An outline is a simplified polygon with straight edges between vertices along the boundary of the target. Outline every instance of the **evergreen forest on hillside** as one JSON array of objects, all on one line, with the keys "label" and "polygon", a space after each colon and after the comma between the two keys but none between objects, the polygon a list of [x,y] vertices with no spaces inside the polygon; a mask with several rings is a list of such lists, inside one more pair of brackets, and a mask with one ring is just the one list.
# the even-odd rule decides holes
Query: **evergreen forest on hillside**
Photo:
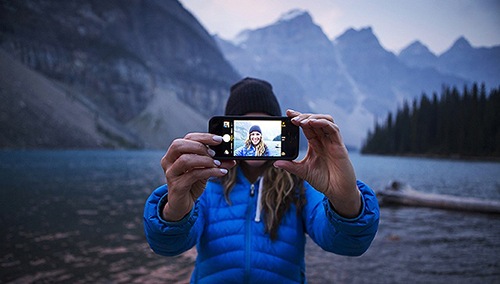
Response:
[{"label": "evergreen forest on hillside", "polygon": [[362,153],[379,154],[414,154],[467,157],[500,157],[500,89],[491,89],[488,94],[483,83],[480,88],[476,82],[470,90],[466,85],[461,92],[455,87],[443,86],[440,97],[435,92],[431,99],[424,93],[419,100],[414,99],[411,109],[406,101],[402,108],[397,110],[396,114],[389,113],[387,119],[382,124],[376,123],[374,130],[369,132],[368,137],[362,148]]}]

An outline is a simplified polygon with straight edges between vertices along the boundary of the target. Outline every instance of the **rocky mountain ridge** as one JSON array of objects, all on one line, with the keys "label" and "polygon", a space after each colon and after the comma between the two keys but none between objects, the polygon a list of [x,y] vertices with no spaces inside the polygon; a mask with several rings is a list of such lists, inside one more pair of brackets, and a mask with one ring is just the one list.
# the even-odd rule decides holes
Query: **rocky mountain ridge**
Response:
[{"label": "rocky mountain ridge", "polygon": [[[206,130],[206,121],[209,116],[222,113],[229,87],[240,77],[222,55],[213,39],[199,23],[177,0],[96,1],[17,1],[7,0],[1,2],[0,23],[0,48],[16,60],[35,71],[58,86],[66,86],[64,92],[77,93],[88,102],[87,106],[96,110],[102,117],[106,116],[135,135],[133,141],[140,140],[139,144],[149,148],[165,148],[172,139],[194,130]],[[16,91],[6,84],[0,86],[4,90],[1,100],[7,102],[6,96],[13,96]],[[175,110],[175,116],[168,116],[161,112],[161,108]],[[93,145],[82,143],[81,147],[104,147],[100,143]],[[96,124],[87,126],[90,134],[98,128]],[[42,147],[59,147],[55,144]],[[14,116],[4,120],[15,120]],[[34,138],[40,133],[33,133]],[[72,147],[79,147],[78,142]],[[9,133],[17,132],[13,129]]]},{"label": "rocky mountain ridge", "polygon": [[[0,5],[0,44],[2,72],[7,72],[11,66],[23,80],[3,80],[0,86],[0,122],[3,126],[0,147],[19,148],[64,148],[127,147],[166,148],[171,140],[191,131],[205,131],[208,116],[222,113],[230,85],[242,77],[250,76],[262,78],[271,82],[283,108],[332,114],[342,129],[346,142],[351,145],[359,145],[376,119],[382,118],[405,100],[411,100],[424,92],[438,92],[443,84],[461,86],[476,81],[499,85],[499,47],[475,48],[464,38],[459,40],[446,52],[438,56],[429,51],[423,43],[415,42],[397,55],[384,49],[371,28],[351,29],[333,40],[329,39],[307,11],[295,10],[285,14],[273,24],[259,29],[242,31],[233,42],[210,36],[199,22],[177,0],[87,1],[24,1],[4,0]],[[54,104],[75,109],[71,111],[54,111]],[[42,105],[27,102],[30,97]],[[75,127],[75,121],[82,121],[81,126]]]},{"label": "rocky mountain ridge", "polygon": [[415,42],[402,50],[398,57],[403,62],[411,66],[421,68],[433,68],[444,74],[449,74],[471,80],[479,83],[483,82],[488,86],[494,87],[500,85],[500,46],[486,47],[473,47],[467,39],[462,36],[457,39],[450,48],[438,56],[429,51],[427,47],[421,43]]},{"label": "rocky mountain ridge", "polygon": [[[287,98],[292,97],[294,102],[300,97],[299,110],[319,112],[332,114],[342,127],[344,139],[351,145],[359,145],[376,119],[380,119],[405,101],[409,101],[425,92],[429,94],[440,91],[443,85],[453,85],[461,87],[466,84],[488,80],[487,76],[471,76],[464,62],[468,56],[477,52],[474,48],[459,58],[455,49],[463,51],[466,46],[462,44],[441,55],[442,68],[431,64],[425,67],[424,62],[432,62],[437,58],[422,44],[417,43],[397,55],[383,48],[371,27],[359,29],[349,29],[337,38],[329,40],[307,11],[293,11],[284,15],[273,24],[254,30],[245,30],[232,41],[216,38],[225,56],[241,74],[249,74],[267,79],[271,82],[278,82],[277,93],[281,100],[287,102]],[[499,56],[486,56],[499,67]],[[295,106],[291,102],[283,108]],[[454,63],[462,67],[453,66]]]}]

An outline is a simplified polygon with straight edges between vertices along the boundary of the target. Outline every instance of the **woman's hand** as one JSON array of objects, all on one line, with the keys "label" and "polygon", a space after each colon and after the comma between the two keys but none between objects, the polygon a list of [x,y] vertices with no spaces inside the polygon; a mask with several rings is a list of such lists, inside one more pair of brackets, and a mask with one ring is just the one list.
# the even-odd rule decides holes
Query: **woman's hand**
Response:
[{"label": "woman's hand", "polygon": [[317,190],[323,193],[333,205],[336,211],[341,215],[348,218],[353,218],[359,215],[361,207],[361,202],[360,193],[357,187],[356,178],[353,167],[348,156],[348,153],[340,134],[340,129],[334,122],[332,116],[321,114],[304,114],[291,110],[287,110],[287,116],[293,117],[292,122],[296,125],[301,127],[309,143],[308,151],[305,157],[302,161],[287,161],[281,160],[274,163],[275,167],[283,169],[305,180]]},{"label": "woman's hand", "polygon": [[164,157],[160,161],[166,177],[168,190],[168,201],[163,210],[163,218],[167,221],[179,221],[192,210],[194,202],[199,198],[204,191],[209,177],[220,177],[227,174],[227,170],[236,164],[234,160],[221,162],[212,158],[216,153],[206,146],[217,145],[222,142],[222,137],[207,133],[189,133],[182,139],[177,139],[173,141]]}]

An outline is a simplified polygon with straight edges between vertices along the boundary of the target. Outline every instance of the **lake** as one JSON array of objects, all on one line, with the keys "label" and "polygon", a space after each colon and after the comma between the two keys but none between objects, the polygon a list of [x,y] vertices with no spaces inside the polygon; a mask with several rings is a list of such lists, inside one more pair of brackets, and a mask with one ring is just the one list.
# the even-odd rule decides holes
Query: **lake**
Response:
[{"label": "lake", "polygon": [[[142,225],[142,214],[145,201],[153,190],[164,182],[160,161],[164,151],[0,151],[0,249],[1,283],[61,282],[66,283],[184,283],[189,280],[197,251],[191,250],[177,257],[167,258],[156,255],[148,248]],[[495,215],[424,208],[390,206],[381,208],[381,219],[379,231],[370,249],[361,257],[345,257],[324,252],[309,239],[306,248],[306,274],[310,283],[500,283],[500,215]],[[419,191],[500,200],[500,163],[471,161],[442,160],[419,158],[369,156],[352,153],[351,157],[358,177],[377,191],[382,189],[391,179],[406,182]]]}]

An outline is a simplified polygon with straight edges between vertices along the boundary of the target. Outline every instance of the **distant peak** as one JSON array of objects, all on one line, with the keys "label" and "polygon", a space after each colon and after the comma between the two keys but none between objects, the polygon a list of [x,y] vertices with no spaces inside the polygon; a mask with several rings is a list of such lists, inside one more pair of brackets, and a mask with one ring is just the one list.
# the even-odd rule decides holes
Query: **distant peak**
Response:
[{"label": "distant peak", "polygon": [[404,48],[402,52],[407,51],[417,52],[419,53],[430,52],[429,48],[418,40],[416,40],[410,44],[405,48]]},{"label": "distant peak", "polygon": [[369,33],[373,34],[372,27],[370,26],[362,28],[358,31],[361,33]]},{"label": "distant peak", "polygon": [[294,20],[294,19],[306,16],[312,20],[310,15],[309,14],[306,10],[298,9],[294,9],[281,15],[278,21],[279,22],[284,22]]},{"label": "distant peak", "polygon": [[400,52],[400,55],[403,56],[411,55],[412,56],[418,55],[419,56],[423,55],[427,56],[430,55],[435,56],[429,49],[429,48],[418,40],[416,40],[410,44]]},{"label": "distant peak", "polygon": [[231,40],[232,43],[236,45],[239,45],[247,40],[251,32],[251,30],[250,29],[246,29],[242,31],[235,37],[235,38]]},{"label": "distant peak", "polygon": [[411,43],[408,47],[416,48],[420,48],[423,47],[428,48],[418,40],[415,40],[415,41]]},{"label": "distant peak", "polygon": [[360,28],[362,29],[357,30],[353,28],[350,28],[345,31],[343,35],[351,36],[358,35],[364,35],[364,36],[368,35],[372,35],[374,36],[372,29],[369,25],[368,27]]},{"label": "distant peak", "polygon": [[341,36],[340,36],[335,40],[353,40],[378,42],[377,38],[374,34],[372,29],[369,25],[368,27],[362,28],[358,30],[354,29],[355,28],[350,28],[344,32]]},{"label": "distant peak", "polygon": [[472,47],[468,40],[463,36],[462,36],[456,40],[453,45],[452,48],[468,49]]}]

